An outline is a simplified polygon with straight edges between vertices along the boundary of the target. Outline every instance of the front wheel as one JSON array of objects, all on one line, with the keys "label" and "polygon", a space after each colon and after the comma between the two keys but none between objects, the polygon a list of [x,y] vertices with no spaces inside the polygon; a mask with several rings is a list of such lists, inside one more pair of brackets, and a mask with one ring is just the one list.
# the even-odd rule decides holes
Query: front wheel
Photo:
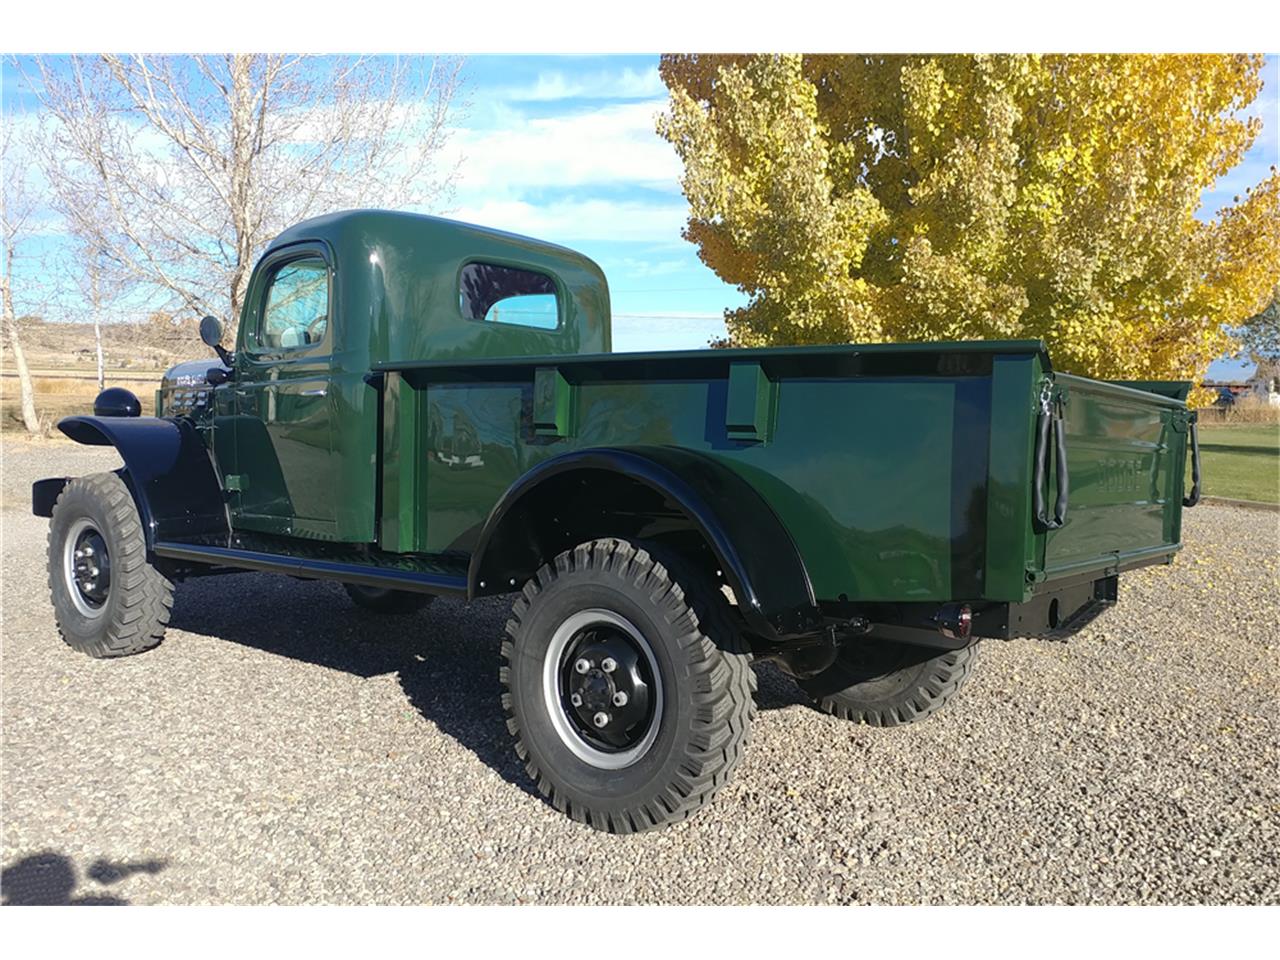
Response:
[{"label": "front wheel", "polygon": [[621,834],[641,831],[683,819],[702,807],[725,782],[742,755],[754,710],[754,676],[747,647],[731,621],[722,595],[679,559],[655,547],[614,539],[601,539],[579,545],[541,568],[516,600],[502,648],[503,704],[518,753],[539,790],[561,811],[600,830]]},{"label": "front wheel", "polygon": [[131,494],[121,477],[111,472],[72,479],[65,486],[53,507],[48,542],[48,569],[51,598],[57,626],[65,642],[75,650],[96,658],[118,657],[142,652],[161,643],[173,603],[173,584],[149,562],[140,518]]},{"label": "front wheel", "polygon": [[854,722],[880,726],[891,726],[923,720],[938,710],[957,694],[971,672],[977,653],[976,644],[958,650],[946,651],[870,638],[847,643],[833,665],[820,675],[797,682],[825,712]]}]

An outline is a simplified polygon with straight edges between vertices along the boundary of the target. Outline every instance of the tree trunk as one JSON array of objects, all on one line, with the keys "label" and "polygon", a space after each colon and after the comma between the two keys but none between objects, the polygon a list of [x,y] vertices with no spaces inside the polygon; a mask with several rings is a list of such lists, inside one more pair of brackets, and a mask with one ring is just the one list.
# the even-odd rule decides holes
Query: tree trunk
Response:
[{"label": "tree trunk", "polygon": [[11,281],[15,256],[12,231],[6,230],[5,235],[6,246],[3,272],[0,276],[0,315],[12,350],[20,386],[20,405],[23,424],[30,435],[39,435],[41,428],[35,405],[33,383],[21,344],[16,312],[12,294]]},{"label": "tree trunk", "polygon": [[98,390],[101,391],[105,388],[105,374],[104,359],[100,321],[98,316],[95,311],[94,322],[95,343],[96,349],[97,377]]},{"label": "tree trunk", "polygon": [[33,435],[39,434],[41,429],[35,405],[33,383],[21,345],[16,320],[10,320],[6,326],[20,385],[20,401],[23,424],[28,432]]},{"label": "tree trunk", "polygon": [[90,251],[88,259],[90,290],[90,302],[93,313],[93,326],[95,338],[97,384],[100,393],[105,387],[105,376],[101,329],[102,299],[100,269],[101,269],[100,250],[95,248]]},{"label": "tree trunk", "polygon": [[[254,231],[252,225],[254,210],[253,168],[255,151],[255,102],[257,98],[252,69],[255,58],[250,55],[237,55],[231,60],[230,131],[230,160],[231,226],[234,234],[236,258],[231,278],[230,316],[225,319],[233,337],[237,335],[241,300],[246,290],[252,264]],[[268,93],[264,88],[261,95],[265,104]]]}]

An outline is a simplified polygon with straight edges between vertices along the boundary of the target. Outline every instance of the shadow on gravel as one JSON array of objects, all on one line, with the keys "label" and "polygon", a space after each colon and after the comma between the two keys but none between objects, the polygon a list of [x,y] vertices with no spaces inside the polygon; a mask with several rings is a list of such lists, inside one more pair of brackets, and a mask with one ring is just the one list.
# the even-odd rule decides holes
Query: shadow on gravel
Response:
[{"label": "shadow on gravel", "polygon": [[789,708],[796,705],[810,708],[812,704],[792,679],[772,663],[757,663],[755,667],[758,683],[755,699],[759,710],[764,711]]},{"label": "shadow on gravel", "polygon": [[[365,678],[395,674],[409,701],[421,715],[474,754],[508,782],[533,796],[541,796],[513,750],[500,705],[499,648],[510,606],[503,597],[465,606],[457,600],[437,600],[423,612],[405,615],[377,615],[354,607],[336,584],[312,583],[303,587],[294,581],[265,574],[238,574],[231,578],[193,579],[179,587],[170,628],[212,637]],[[781,709],[808,702],[792,681],[771,664],[757,666],[759,685],[756,698],[760,710]],[[228,583],[249,588],[236,594],[248,601],[228,602]]]},{"label": "shadow on gravel", "polygon": [[[47,851],[23,859],[4,867],[0,875],[0,903],[6,906],[51,906],[82,905],[115,906],[128,905],[129,900],[105,895],[74,895],[79,884],[76,866],[69,857]],[[103,886],[110,886],[136,873],[156,874],[168,866],[164,860],[118,863],[99,858],[86,871],[87,876]]]},{"label": "shadow on gravel", "polygon": [[[179,586],[170,626],[366,678],[394,673],[412,706],[426,719],[473,753],[507,781],[533,796],[540,796],[514,752],[502,715],[498,677],[499,647],[508,607],[500,602],[481,602],[464,608],[460,601],[438,600],[422,612],[405,615],[380,615],[357,609],[337,585],[320,583],[303,585],[270,575],[238,574],[231,578],[194,579]],[[226,602],[229,581],[249,587],[240,597],[260,597],[260,601]],[[465,631],[437,627],[445,622],[466,624]]]}]

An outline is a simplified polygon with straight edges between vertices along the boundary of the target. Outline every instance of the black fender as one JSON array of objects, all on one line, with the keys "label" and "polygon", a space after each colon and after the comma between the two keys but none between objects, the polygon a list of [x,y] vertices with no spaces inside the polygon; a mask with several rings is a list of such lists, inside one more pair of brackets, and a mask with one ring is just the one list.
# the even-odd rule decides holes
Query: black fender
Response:
[{"label": "black fender", "polygon": [[[133,495],[143,524],[148,550],[158,541],[210,535],[229,535],[227,506],[211,456],[192,421],[183,418],[75,416],[62,419],[57,428],[75,442],[88,445],[115,446],[125,466],[118,472]],[[39,516],[50,516],[53,504],[69,478],[53,478],[36,482],[33,487],[33,511]]]},{"label": "black fender", "polygon": [[710,456],[680,448],[660,446],[588,448],[556,456],[533,467],[513,483],[491,511],[477,540],[468,571],[468,597],[473,597],[510,590],[511,575],[528,576],[534,571],[514,568],[507,547],[518,544],[524,519],[519,505],[548,480],[576,471],[607,471],[649,487],[678,510],[702,536],[716,557],[750,630],[767,641],[778,643],[817,632],[823,621],[804,562],[788,530],[761,494],[732,468]]}]

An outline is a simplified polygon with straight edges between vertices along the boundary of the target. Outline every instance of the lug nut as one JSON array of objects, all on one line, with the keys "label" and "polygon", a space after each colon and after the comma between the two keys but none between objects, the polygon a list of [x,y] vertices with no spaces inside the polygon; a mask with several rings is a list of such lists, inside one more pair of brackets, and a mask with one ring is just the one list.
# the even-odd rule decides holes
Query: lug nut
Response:
[{"label": "lug nut", "polygon": [[597,712],[593,718],[593,723],[597,728],[601,728],[607,725],[610,721],[610,715],[604,712]]},{"label": "lug nut", "polygon": [[616,669],[617,665],[616,661],[612,657],[607,657],[602,660],[601,667],[604,672],[609,673],[613,672]]},{"label": "lug nut", "polygon": [[575,707],[580,707],[583,702],[581,695],[577,692],[571,693],[570,700],[571,704]]},{"label": "lug nut", "polygon": [[616,691],[613,696],[612,701],[615,706],[620,707],[625,706],[628,702],[629,698],[625,691]]},{"label": "lug nut", "polygon": [[592,663],[584,658],[579,658],[575,664],[575,670],[580,674],[584,674],[589,671]]}]

